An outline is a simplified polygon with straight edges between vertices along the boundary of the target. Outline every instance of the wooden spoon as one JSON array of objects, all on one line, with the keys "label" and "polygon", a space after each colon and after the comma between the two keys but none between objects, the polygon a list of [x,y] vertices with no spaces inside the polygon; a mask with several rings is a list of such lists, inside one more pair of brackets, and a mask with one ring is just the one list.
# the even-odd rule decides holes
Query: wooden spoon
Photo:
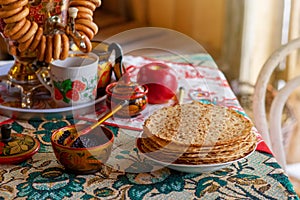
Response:
[{"label": "wooden spoon", "polygon": [[68,146],[68,147],[72,146],[72,145],[76,140],[77,139],[82,135],[84,135],[88,133],[92,130],[99,126],[101,124],[109,118],[114,114],[124,107],[128,105],[129,105],[129,100],[124,100],[121,102],[109,112],[103,116],[95,123],[91,125],[84,129],[74,133],[75,134],[72,134],[64,140],[64,146]]}]

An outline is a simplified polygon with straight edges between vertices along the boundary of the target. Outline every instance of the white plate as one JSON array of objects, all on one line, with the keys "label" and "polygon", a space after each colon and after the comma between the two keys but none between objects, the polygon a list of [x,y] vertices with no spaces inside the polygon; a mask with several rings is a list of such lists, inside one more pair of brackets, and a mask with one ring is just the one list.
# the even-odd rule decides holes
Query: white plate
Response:
[{"label": "white plate", "polygon": [[143,152],[140,148],[139,142],[139,138],[138,138],[136,143],[137,149],[138,147],[139,152],[141,152],[144,157],[162,166],[167,167],[174,170],[182,172],[191,173],[203,173],[216,171],[226,167],[234,163],[244,159],[248,157],[255,151],[256,147],[255,147],[253,151],[248,154],[244,157],[239,159],[223,163],[209,164],[192,165],[182,164],[176,164],[164,162],[153,158],[144,153]]}]

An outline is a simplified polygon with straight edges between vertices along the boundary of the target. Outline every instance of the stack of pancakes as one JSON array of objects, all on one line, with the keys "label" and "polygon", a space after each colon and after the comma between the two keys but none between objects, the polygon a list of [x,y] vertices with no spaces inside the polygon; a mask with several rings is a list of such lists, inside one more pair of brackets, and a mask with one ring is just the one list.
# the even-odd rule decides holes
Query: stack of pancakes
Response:
[{"label": "stack of pancakes", "polygon": [[244,157],[253,151],[256,146],[256,135],[251,131],[253,124],[247,119],[235,111],[225,107],[208,104],[203,104],[199,102],[193,102],[193,103],[178,105],[171,107],[166,107],[156,111],[146,120],[143,126],[143,136],[137,140],[137,145],[140,151],[153,158],[165,162],[179,164],[187,164],[194,165],[223,163],[233,161]]}]

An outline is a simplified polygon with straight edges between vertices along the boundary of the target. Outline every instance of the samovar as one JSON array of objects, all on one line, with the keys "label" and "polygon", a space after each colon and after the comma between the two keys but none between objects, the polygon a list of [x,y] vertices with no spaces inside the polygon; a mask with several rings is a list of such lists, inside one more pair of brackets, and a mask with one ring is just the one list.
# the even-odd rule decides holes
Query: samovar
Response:
[{"label": "samovar", "polygon": [[[73,0],[23,0],[19,1],[15,0],[0,0],[0,33],[4,38],[7,44],[9,54],[14,57],[14,64],[10,69],[5,80],[0,81],[6,81],[8,85],[12,85],[21,88],[21,108],[31,108],[33,101],[33,94],[37,91],[44,89],[36,75],[37,70],[48,65],[54,59],[65,59],[68,55],[69,51],[74,44],[81,52],[87,52],[91,51],[92,47],[91,41],[98,30],[97,26],[93,21],[93,13],[97,7],[101,6],[101,0],[89,0],[85,1]],[[47,78],[47,74],[44,74],[45,78]]]}]

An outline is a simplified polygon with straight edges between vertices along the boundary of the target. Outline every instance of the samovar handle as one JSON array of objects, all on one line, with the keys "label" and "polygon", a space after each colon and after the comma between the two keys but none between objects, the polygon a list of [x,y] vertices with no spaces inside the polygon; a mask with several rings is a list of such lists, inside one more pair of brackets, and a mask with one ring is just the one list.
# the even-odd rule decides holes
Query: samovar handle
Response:
[{"label": "samovar handle", "polygon": [[124,73],[125,75],[126,70],[122,62],[123,58],[123,53],[122,49],[120,45],[116,43],[111,43],[108,48],[108,51],[111,52],[115,51],[115,64],[113,66],[113,71],[115,75],[115,77],[117,81],[121,78]]}]

